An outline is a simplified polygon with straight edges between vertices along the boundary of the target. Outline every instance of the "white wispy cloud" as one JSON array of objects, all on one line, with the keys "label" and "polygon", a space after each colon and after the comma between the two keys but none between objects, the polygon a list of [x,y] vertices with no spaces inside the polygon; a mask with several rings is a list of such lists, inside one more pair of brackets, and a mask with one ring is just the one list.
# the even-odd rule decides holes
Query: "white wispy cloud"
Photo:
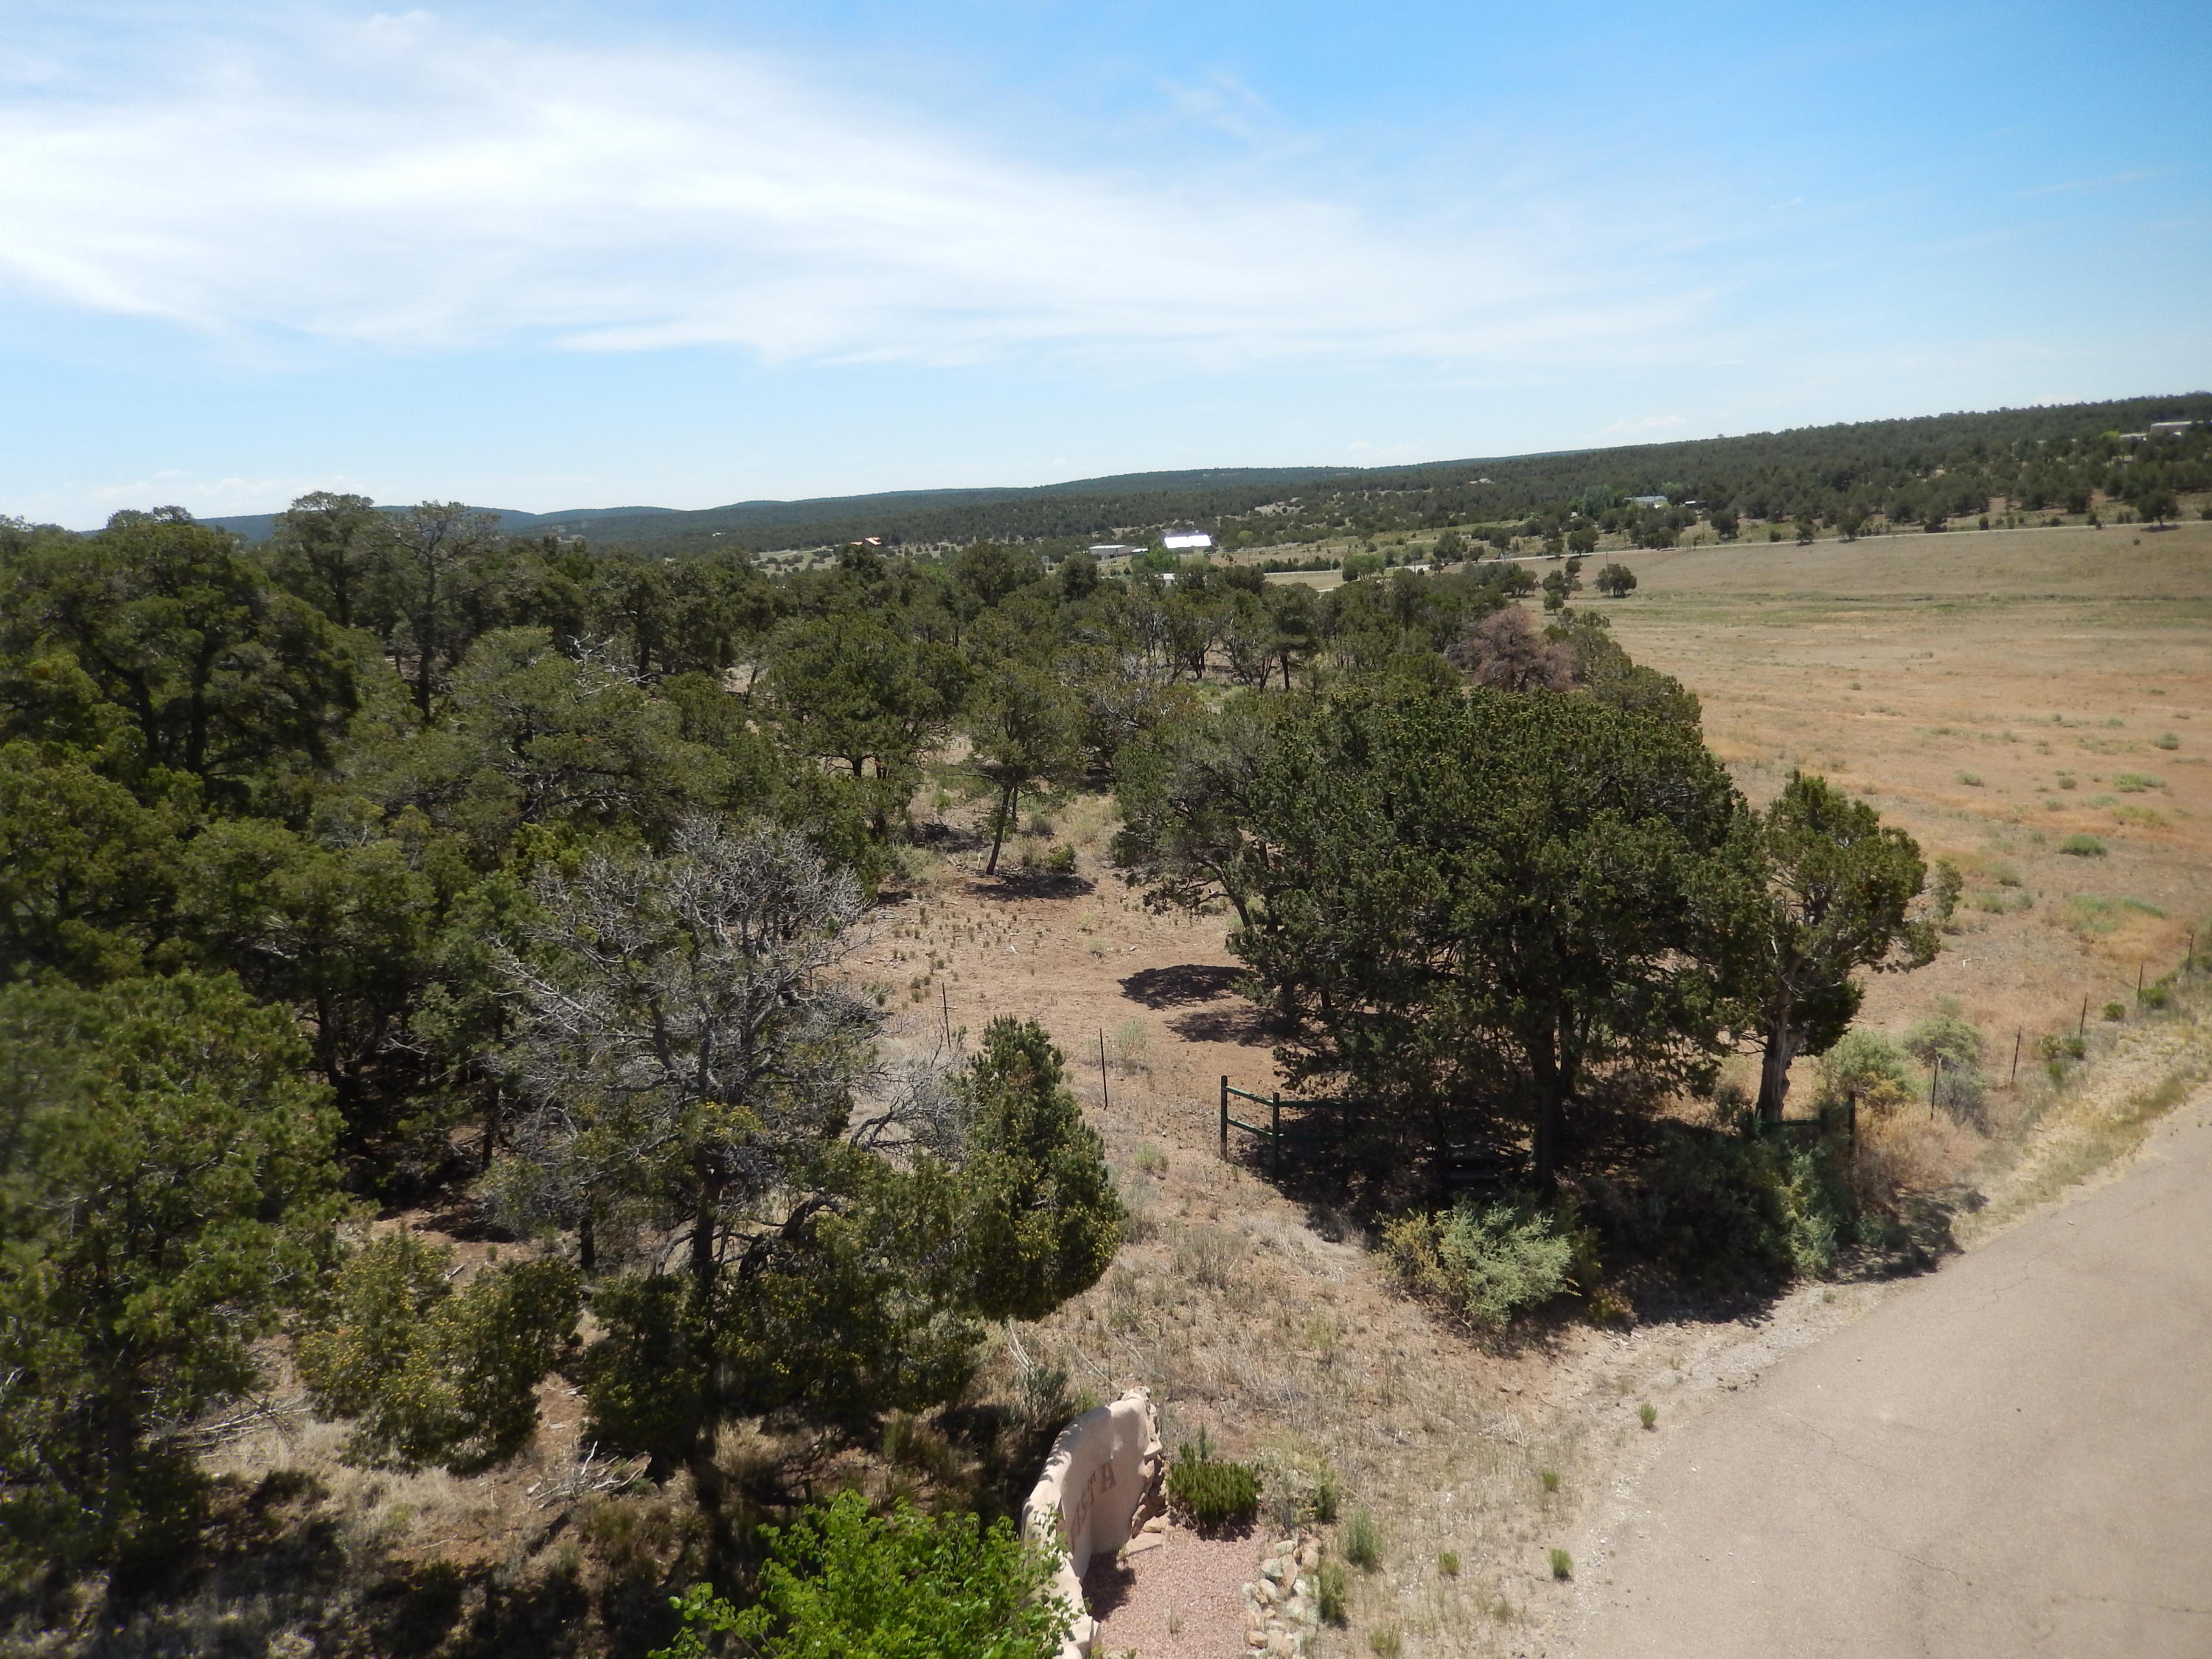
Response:
[{"label": "white wispy cloud", "polygon": [[1645,349],[1705,314],[1711,298],[1669,276],[1657,256],[1579,225],[1525,185],[1454,214],[1481,235],[1372,222],[1354,203],[1233,179],[1039,165],[761,55],[523,39],[414,12],[368,15],[293,10],[220,27],[161,17],[141,11],[131,63],[119,66],[76,37],[15,43],[0,77],[0,283],[75,309],[157,319],[247,344],[319,340],[410,351],[524,341],[600,352],[726,344],[770,357],[963,362],[1021,350],[1158,354],[1209,365],[1310,353],[1391,353],[1459,365]]},{"label": "white wispy cloud", "polygon": [[2096,177],[2063,181],[2017,191],[2014,194],[2020,198],[2034,198],[2086,191],[2100,190],[2170,176],[2182,170],[2178,167],[2167,167],[2137,170]]}]

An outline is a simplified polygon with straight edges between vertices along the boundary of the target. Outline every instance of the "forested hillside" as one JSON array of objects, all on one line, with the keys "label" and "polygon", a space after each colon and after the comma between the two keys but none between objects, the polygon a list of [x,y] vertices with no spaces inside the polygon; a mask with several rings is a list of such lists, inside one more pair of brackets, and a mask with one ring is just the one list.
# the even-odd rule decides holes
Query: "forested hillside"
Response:
[{"label": "forested hillside", "polygon": [[[1735,437],[1381,469],[1220,469],[1107,477],[1030,489],[922,491],[798,501],[757,501],[693,512],[614,510],[505,516],[510,531],[573,535],[659,554],[726,546],[754,550],[834,545],[865,538],[945,549],[983,538],[1036,544],[1049,555],[1098,539],[1145,538],[1170,524],[1199,525],[1230,545],[1275,546],[1349,534],[1563,520],[1579,507],[1635,520],[1626,497],[1657,495],[1741,520],[1921,523],[1934,516],[1978,516],[2000,497],[2014,509],[2087,511],[2091,497],[2201,489],[2212,483],[2212,428],[2151,444],[2122,439],[2161,420],[2212,421],[2212,394],[2196,394],[1838,425]],[[275,523],[266,518],[218,520],[259,539]],[[1681,514],[1645,514],[1655,531]]]}]

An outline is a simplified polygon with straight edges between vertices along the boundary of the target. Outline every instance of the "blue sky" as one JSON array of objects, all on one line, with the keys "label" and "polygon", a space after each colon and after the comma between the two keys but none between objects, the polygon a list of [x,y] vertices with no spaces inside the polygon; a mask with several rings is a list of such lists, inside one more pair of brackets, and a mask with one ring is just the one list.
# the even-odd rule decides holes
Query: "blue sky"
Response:
[{"label": "blue sky", "polygon": [[1475,3],[683,3],[676,0],[429,7],[10,0],[0,35],[0,513],[90,526],[117,508],[177,501],[204,514],[270,509],[314,487],[544,510],[1061,478],[1190,465],[1393,462],[1639,441],[1897,414],[2204,388],[2212,381],[2212,6],[2188,3],[1492,5]]}]

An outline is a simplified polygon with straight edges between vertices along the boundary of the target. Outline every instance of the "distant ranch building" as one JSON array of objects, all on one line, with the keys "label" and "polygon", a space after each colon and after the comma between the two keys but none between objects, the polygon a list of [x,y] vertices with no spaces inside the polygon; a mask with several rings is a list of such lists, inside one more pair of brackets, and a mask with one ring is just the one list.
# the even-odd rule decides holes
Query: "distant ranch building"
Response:
[{"label": "distant ranch building", "polygon": [[1209,550],[1215,544],[1210,534],[1199,531],[1179,530],[1168,532],[1162,538],[1162,545],[1166,550]]}]

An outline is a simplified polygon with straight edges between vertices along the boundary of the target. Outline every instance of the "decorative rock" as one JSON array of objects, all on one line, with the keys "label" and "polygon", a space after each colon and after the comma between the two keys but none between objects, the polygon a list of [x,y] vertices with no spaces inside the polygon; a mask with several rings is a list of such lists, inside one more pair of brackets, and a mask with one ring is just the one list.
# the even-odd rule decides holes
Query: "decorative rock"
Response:
[{"label": "decorative rock", "polygon": [[1120,1557],[1124,1560],[1149,1551],[1163,1547],[1167,1540],[1162,1534],[1156,1533],[1141,1533],[1128,1540],[1119,1551]]},{"label": "decorative rock", "polygon": [[1305,1659],[1321,1621],[1311,1576],[1320,1563],[1319,1534],[1302,1528],[1293,1537],[1271,1541],[1264,1552],[1255,1581],[1244,1586],[1247,1650],[1262,1651],[1272,1659]]}]

